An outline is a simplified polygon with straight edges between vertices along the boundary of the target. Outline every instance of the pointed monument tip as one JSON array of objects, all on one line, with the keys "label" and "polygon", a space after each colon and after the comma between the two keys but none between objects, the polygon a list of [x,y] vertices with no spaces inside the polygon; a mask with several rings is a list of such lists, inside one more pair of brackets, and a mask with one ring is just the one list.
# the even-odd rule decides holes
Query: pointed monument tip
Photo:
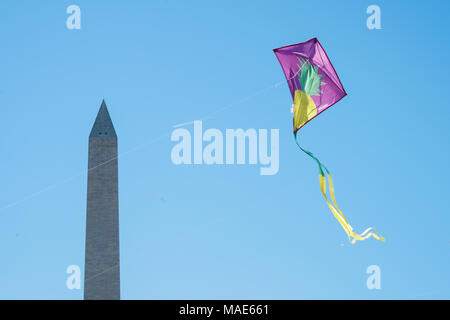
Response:
[{"label": "pointed monument tip", "polygon": [[95,121],[90,134],[90,137],[105,137],[103,138],[112,137],[117,137],[115,132],[114,127],[104,100],[102,98],[102,102]]}]

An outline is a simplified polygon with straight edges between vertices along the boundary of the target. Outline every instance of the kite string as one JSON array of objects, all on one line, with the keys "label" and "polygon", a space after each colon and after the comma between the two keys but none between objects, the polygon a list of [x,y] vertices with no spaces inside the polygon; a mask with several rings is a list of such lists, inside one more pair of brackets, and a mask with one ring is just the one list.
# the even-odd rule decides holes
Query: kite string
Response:
[{"label": "kite string", "polygon": [[[60,180],[59,182],[54,183],[19,200],[6,205],[0,208],[0,212],[9,208],[15,206],[35,197],[43,193],[51,190],[58,186],[65,184],[69,182],[82,175],[87,170],[82,170],[68,178]],[[88,168],[87,173],[98,168],[127,154],[135,151],[160,140],[164,137],[169,135],[171,133],[165,133],[150,141],[136,146],[126,151],[121,153],[116,156],[102,162],[94,167]]]},{"label": "kite string", "polygon": [[[59,186],[69,182],[82,175],[82,174],[87,171],[83,170],[72,176],[52,184],[17,201],[8,204],[0,208],[0,212],[20,204],[37,196],[43,193],[53,189]],[[208,114],[199,120],[207,120],[213,118],[213,115],[226,110],[234,106],[235,105],[251,99],[269,90],[276,88],[285,83],[285,80],[281,80],[261,90],[258,90],[247,96],[243,98],[218,109],[213,112]],[[160,140],[164,137],[171,134],[168,132],[157,137],[149,142],[144,143],[129,149],[126,151],[121,153],[116,156],[101,163],[87,170],[88,172],[104,165],[120,157],[143,148]],[[87,282],[96,277],[116,267],[116,264],[84,280]],[[298,74],[299,70],[293,76],[288,79],[289,80],[293,79]]]},{"label": "kite string", "polygon": [[[56,187],[67,183],[82,175],[86,170],[82,170],[71,177],[64,179],[49,185],[37,191],[26,196],[20,200],[15,201],[0,207],[0,212],[15,206],[35,197],[50,190],[54,189]],[[222,112],[234,106],[235,105],[251,99],[269,90],[276,88],[286,82],[282,80],[262,89],[258,90],[250,94],[243,98],[229,104],[223,107],[221,107],[199,119],[202,120],[207,120],[212,119],[215,114]],[[117,156],[107,160],[105,162],[101,163],[95,167],[88,169],[88,171],[93,170],[110,162],[122,156],[147,146],[156,142],[165,136],[170,135],[170,132],[167,132],[150,141],[134,147],[124,152],[117,155]],[[291,78],[287,79],[290,80],[296,76],[300,70],[299,70]],[[194,122],[190,121],[182,124],[182,125]],[[172,128],[176,127],[181,125],[173,125]]]},{"label": "kite string", "polygon": [[[13,202],[2,207],[0,207],[0,212],[15,206],[35,197],[56,187],[62,185],[71,181],[83,174],[86,170],[83,170],[69,178],[64,179],[48,186],[23,198],[23,199]],[[276,88],[285,83],[284,79],[269,86],[264,89],[256,91],[253,93],[239,100],[229,104],[224,107],[219,108],[215,111],[206,115],[199,120],[207,120],[213,118],[213,115],[226,110],[232,107],[237,104],[241,103],[248,100],[269,90]],[[101,163],[87,170],[88,172],[104,165],[122,156],[147,146],[156,142],[165,136],[169,135],[171,133],[165,133],[150,141],[134,147],[126,151],[121,153],[116,156]],[[117,266],[118,265],[114,265],[84,280],[87,282],[103,273],[104,273]],[[298,71],[289,78],[285,77],[289,81],[296,77],[301,70],[296,70]],[[177,125],[171,126],[176,127]]]}]

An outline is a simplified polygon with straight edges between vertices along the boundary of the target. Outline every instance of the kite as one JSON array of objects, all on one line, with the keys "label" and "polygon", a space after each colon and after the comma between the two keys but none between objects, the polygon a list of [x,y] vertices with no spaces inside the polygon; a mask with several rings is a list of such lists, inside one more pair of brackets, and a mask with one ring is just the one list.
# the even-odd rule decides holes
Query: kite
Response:
[{"label": "kite", "polygon": [[[286,77],[293,101],[293,120],[294,138],[297,146],[317,163],[319,168],[319,178],[320,188],[327,204],[333,214],[345,231],[349,239],[352,244],[359,240],[364,240],[372,236],[378,240],[385,241],[383,237],[379,234],[377,230],[370,227],[360,234],[354,232],[352,227],[348,222],[336,202],[333,182],[329,171],[318,159],[315,155],[301,147],[297,138],[298,131],[307,123],[332,106],[347,95],[347,94],[336,72],[323,48],[316,37],[305,42],[297,44],[281,47],[273,50],[281,66]],[[328,179],[331,204],[327,196],[327,178]]]}]

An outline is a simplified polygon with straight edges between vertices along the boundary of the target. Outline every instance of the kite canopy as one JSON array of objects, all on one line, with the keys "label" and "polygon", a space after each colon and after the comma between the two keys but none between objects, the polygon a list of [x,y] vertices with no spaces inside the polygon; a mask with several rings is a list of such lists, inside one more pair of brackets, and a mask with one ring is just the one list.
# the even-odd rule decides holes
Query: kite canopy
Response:
[{"label": "kite canopy", "polygon": [[315,117],[347,95],[339,78],[326,53],[316,37],[305,42],[282,47],[273,50],[282,68],[288,83],[291,94],[294,101],[294,134],[309,121]]}]

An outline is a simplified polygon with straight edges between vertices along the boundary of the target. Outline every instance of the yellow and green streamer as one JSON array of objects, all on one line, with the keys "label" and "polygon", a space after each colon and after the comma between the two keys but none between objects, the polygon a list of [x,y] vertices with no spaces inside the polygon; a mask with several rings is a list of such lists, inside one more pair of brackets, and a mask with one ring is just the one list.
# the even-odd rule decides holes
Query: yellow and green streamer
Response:
[{"label": "yellow and green streamer", "polygon": [[[371,227],[367,228],[363,233],[359,234],[353,231],[353,229],[338,206],[335,197],[334,187],[330,172],[319,160],[319,159],[310,152],[302,148],[298,142],[297,137],[297,133],[294,133],[294,138],[297,145],[300,149],[314,160],[318,164],[319,170],[319,180],[321,192],[327,204],[334,216],[338,221],[346,233],[350,241],[353,245],[357,241],[361,241],[366,239],[370,237],[373,237],[378,240],[385,241],[385,239],[379,234],[378,230],[374,229]],[[332,203],[328,200],[327,193],[327,180],[328,178],[329,192]]]}]

